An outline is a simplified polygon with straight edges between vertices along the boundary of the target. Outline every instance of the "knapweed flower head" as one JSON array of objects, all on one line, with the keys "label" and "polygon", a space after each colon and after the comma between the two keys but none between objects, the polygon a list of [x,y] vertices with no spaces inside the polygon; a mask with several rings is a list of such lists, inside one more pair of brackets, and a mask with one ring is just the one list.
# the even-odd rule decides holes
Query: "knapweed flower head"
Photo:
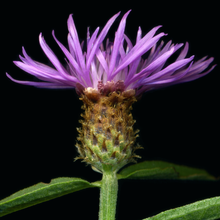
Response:
[{"label": "knapweed flower head", "polygon": [[[129,10],[122,18],[115,34],[114,43],[108,40],[104,43],[107,34],[111,26],[120,13],[120,12],[113,16],[106,24],[99,34],[99,26],[91,36],[88,27],[87,34],[86,45],[80,42],[72,16],[70,15],[67,22],[69,31],[68,38],[68,49],[61,44],[55,36],[54,31],[51,33],[66,57],[66,66],[62,65],[61,63],[45,41],[41,33],[39,36],[39,41],[42,49],[55,68],[50,67],[41,63],[35,61],[29,57],[24,48],[22,48],[23,56],[20,56],[21,61],[13,61],[17,66],[40,80],[35,82],[14,80],[8,73],[7,76],[13,81],[21,84],[44,88],[75,88],[80,97],[83,102],[83,108],[85,112],[81,121],[82,129],[78,129],[79,133],[77,148],[81,159],[92,165],[92,167],[101,172],[107,167],[117,171],[126,164],[134,160],[138,156],[134,154],[134,150],[141,147],[134,147],[135,140],[138,132],[133,130],[134,121],[130,113],[131,105],[135,102],[137,97],[147,91],[175,84],[191,81],[208,74],[215,66],[208,68],[214,59],[205,57],[195,62],[193,56],[186,58],[189,46],[188,43],[182,44],[174,44],[170,41],[164,45],[163,41],[159,42],[166,34],[162,32],[157,34],[156,33],[161,26],[155,27],[144,36],[142,36],[142,32],[139,26],[135,43],[134,45],[125,33],[126,18],[130,12]],[[166,62],[174,53],[182,47],[184,47],[174,62],[170,64]],[[144,60],[143,54],[150,53]]]}]

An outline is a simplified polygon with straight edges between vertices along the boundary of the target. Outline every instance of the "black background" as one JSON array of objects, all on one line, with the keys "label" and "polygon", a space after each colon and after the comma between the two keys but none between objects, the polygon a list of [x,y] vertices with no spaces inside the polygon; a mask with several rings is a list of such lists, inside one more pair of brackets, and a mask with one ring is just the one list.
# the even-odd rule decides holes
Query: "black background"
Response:
[{"label": "black background", "polygon": [[[76,127],[80,126],[79,122],[81,110],[81,104],[74,90],[48,90],[19,85],[12,82],[5,76],[5,71],[17,79],[31,79],[30,76],[15,66],[11,61],[18,60],[22,45],[32,58],[46,64],[50,63],[39,46],[38,37],[41,31],[46,41],[62,62],[64,57],[52,37],[51,33],[54,29],[57,37],[65,46],[68,31],[66,23],[68,16],[72,13],[81,41],[86,38],[86,29],[88,25],[92,33],[97,26],[103,27],[109,18],[118,12],[123,11],[110,30],[109,35],[112,39],[121,17],[127,10],[133,9],[127,19],[126,34],[135,41],[138,26],[142,27],[143,34],[147,33],[153,27],[162,24],[161,30],[169,35],[163,38],[165,42],[172,39],[174,43],[189,42],[190,47],[188,56],[195,54],[195,59],[199,59],[206,55],[215,57],[214,63],[219,63],[219,25],[218,2],[213,0],[208,1],[204,4],[199,1],[133,1],[129,3],[125,1],[40,1],[33,2],[17,1],[4,3],[1,9],[1,111],[0,181],[0,200],[19,190],[40,182],[49,183],[51,179],[58,177],[79,177],[91,181],[99,180],[101,175],[92,171],[90,167],[79,161],[73,162],[73,158],[77,156],[75,145],[77,136]],[[195,81],[144,94],[139,102],[134,105],[133,113],[136,120],[136,128],[140,129],[139,143],[145,148],[139,152],[143,158],[138,161],[149,160],[162,160],[174,163],[205,169],[216,177],[220,176],[219,141],[219,65],[210,74]],[[167,209],[173,208],[203,199],[220,195],[219,183],[190,181],[124,181],[119,182],[119,191],[117,219],[142,219],[156,214]],[[30,219],[34,217],[38,218],[49,219],[56,217],[62,219],[97,219],[99,199],[99,188],[83,190],[3,217],[3,219]]]}]

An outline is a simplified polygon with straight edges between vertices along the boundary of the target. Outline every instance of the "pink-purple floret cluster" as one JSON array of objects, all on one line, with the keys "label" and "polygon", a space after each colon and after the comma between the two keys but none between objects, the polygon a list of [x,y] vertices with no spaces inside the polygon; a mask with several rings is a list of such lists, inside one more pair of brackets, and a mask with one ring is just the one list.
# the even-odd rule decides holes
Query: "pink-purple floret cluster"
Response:
[{"label": "pink-purple floret cluster", "polygon": [[[24,48],[22,48],[23,56],[20,56],[21,61],[13,61],[18,67],[41,80],[37,82],[16,80],[6,73],[9,78],[15,82],[26,85],[30,85],[42,88],[75,88],[79,92],[86,88],[90,87],[99,90],[100,84],[104,85],[110,82],[123,84],[123,90],[135,89],[137,96],[147,91],[167,86],[194,80],[207,74],[216,66],[214,65],[207,69],[214,58],[212,57],[208,59],[205,57],[193,63],[194,56],[186,58],[188,50],[188,43],[182,44],[174,44],[170,41],[164,45],[164,42],[158,43],[161,38],[166,35],[164,32],[154,35],[161,26],[155,27],[143,37],[141,28],[138,29],[135,45],[133,45],[130,39],[124,34],[127,17],[130,11],[128,11],[122,18],[116,33],[113,44],[107,39],[104,47],[103,42],[111,26],[120,13],[120,12],[113,16],[98,35],[99,26],[90,37],[89,27],[87,33],[87,38],[86,51],[83,51],[83,43],[80,44],[76,28],[71,14],[68,19],[68,44],[69,50],[64,47],[57,39],[53,30],[52,34],[55,40],[67,58],[67,65],[64,67],[46,43],[42,35],[39,35],[39,41],[42,49],[55,68],[50,67],[41,63],[35,61],[28,56]],[[165,64],[169,57],[182,47],[183,48],[176,60],[170,64]],[[141,57],[149,50],[149,55],[145,60]]]}]

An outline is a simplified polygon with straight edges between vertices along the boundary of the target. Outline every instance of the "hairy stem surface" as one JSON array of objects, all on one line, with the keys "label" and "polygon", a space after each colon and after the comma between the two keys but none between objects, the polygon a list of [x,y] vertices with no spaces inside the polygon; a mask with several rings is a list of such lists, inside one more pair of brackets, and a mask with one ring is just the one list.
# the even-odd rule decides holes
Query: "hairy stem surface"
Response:
[{"label": "hairy stem surface", "polygon": [[99,216],[99,220],[115,220],[116,208],[117,198],[118,186],[118,182],[115,171],[107,170],[109,171],[104,171],[103,174],[102,183],[100,193],[100,199]]}]

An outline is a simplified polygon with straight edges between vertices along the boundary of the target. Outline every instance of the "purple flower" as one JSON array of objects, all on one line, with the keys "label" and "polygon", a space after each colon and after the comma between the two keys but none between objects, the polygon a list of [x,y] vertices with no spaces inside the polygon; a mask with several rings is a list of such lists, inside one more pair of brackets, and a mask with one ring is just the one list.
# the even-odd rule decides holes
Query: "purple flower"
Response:
[{"label": "purple flower", "polygon": [[[125,90],[134,89],[137,96],[146,91],[179,83],[191,81],[201,77],[209,73],[215,66],[214,65],[207,69],[214,58],[212,57],[208,59],[205,57],[193,63],[194,56],[186,58],[188,50],[188,43],[184,44],[174,44],[170,41],[164,45],[164,42],[158,43],[161,38],[166,35],[164,32],[154,35],[161,26],[155,27],[143,37],[141,28],[138,29],[135,45],[133,45],[130,39],[124,34],[127,16],[130,12],[129,10],[123,17],[115,34],[115,38],[113,43],[107,39],[104,47],[103,42],[111,26],[120,13],[120,12],[113,16],[107,23],[98,36],[99,26],[90,37],[89,27],[87,33],[86,51],[83,51],[83,43],[80,44],[76,28],[71,14],[68,19],[68,44],[69,50],[64,47],[57,39],[53,30],[52,34],[55,40],[67,58],[67,65],[64,67],[46,43],[40,32],[39,39],[40,45],[42,49],[55,68],[50,67],[41,63],[35,61],[28,56],[24,48],[22,48],[23,56],[20,56],[21,61],[14,61],[15,65],[32,75],[38,78],[41,82],[22,81],[16,80],[6,73],[9,78],[14,82],[26,85],[30,85],[42,88],[76,88],[77,92],[81,93],[86,88],[90,88],[100,91],[110,87],[114,90],[118,89]],[[169,57],[182,47],[183,48],[176,60],[170,64],[166,64]],[[144,60],[141,56],[150,50],[149,56]]]}]

